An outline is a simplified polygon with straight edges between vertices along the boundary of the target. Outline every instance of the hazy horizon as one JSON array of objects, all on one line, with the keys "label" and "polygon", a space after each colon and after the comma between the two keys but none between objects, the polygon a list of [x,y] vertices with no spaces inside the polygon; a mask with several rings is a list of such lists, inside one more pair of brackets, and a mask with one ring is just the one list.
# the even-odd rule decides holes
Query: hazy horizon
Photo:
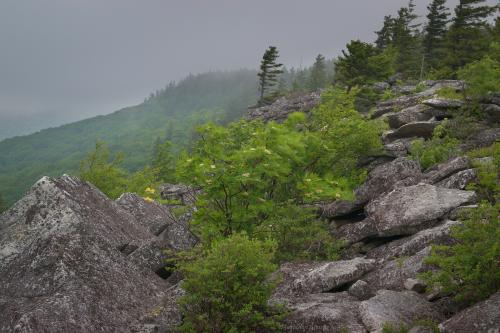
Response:
[{"label": "hazy horizon", "polygon": [[[150,93],[186,76],[213,70],[232,70],[242,68],[257,68],[263,52],[269,44],[279,47],[282,62],[288,67],[308,66],[319,52],[328,58],[334,58],[351,38],[372,41],[375,37],[374,31],[381,27],[384,15],[393,14],[408,0],[381,0],[376,2],[363,0],[333,2],[328,0],[305,1],[289,0],[238,2],[227,0],[214,0],[209,3],[195,0],[173,1],[150,0],[146,1],[121,0],[95,1],[73,0],[27,1],[5,0],[0,3],[0,43],[2,50],[0,61],[0,139],[67,123],[98,115],[111,113],[124,107],[141,103]],[[429,0],[417,2],[418,14],[424,14]],[[447,4],[452,8],[458,1],[454,0]]]}]

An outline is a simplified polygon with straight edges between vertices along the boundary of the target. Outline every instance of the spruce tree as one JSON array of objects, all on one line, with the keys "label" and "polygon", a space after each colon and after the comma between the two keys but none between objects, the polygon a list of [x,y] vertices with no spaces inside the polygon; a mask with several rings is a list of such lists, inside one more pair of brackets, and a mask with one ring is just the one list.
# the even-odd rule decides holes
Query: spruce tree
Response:
[{"label": "spruce tree", "polygon": [[455,17],[448,33],[446,41],[446,54],[445,65],[454,71],[468,63],[479,59],[488,51],[489,45],[489,38],[487,18],[492,14],[498,10],[498,6],[491,6],[485,5],[486,0],[461,0],[455,9]]},{"label": "spruce tree", "polygon": [[262,59],[260,67],[260,72],[257,74],[259,78],[259,89],[260,95],[259,100],[259,104],[263,104],[267,96],[266,96],[276,85],[278,81],[279,76],[282,72],[282,64],[276,62],[279,56],[279,52],[275,46],[269,46],[265,52]]},{"label": "spruce tree", "polygon": [[320,53],[316,58],[311,70],[309,81],[309,88],[311,91],[315,91],[319,89],[324,88],[327,82],[326,71],[325,58]]},{"label": "spruce tree", "polygon": [[376,46],[380,49],[384,49],[390,45],[392,43],[394,30],[394,25],[395,21],[393,17],[389,15],[384,17],[384,21],[383,26],[381,30],[374,32],[377,34],[377,38],[375,42]]},{"label": "spruce tree", "polygon": [[424,30],[424,38],[423,42],[424,54],[427,67],[432,68],[436,68],[443,57],[444,49],[444,42],[447,30],[447,23],[449,22],[448,18],[450,14],[448,9],[445,5],[447,0],[433,0],[431,4],[427,7],[428,11],[427,17],[428,21]]}]

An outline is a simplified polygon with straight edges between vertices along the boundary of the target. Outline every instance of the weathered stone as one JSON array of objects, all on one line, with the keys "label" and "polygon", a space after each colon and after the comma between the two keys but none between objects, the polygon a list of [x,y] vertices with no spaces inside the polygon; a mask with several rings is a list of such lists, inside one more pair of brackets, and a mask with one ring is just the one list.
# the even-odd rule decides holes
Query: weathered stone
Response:
[{"label": "weathered stone", "polygon": [[389,142],[397,139],[406,138],[421,138],[428,139],[432,137],[433,132],[435,128],[440,122],[434,121],[418,121],[410,123],[404,125],[395,130],[385,132],[382,138],[384,142]]},{"label": "weathered stone", "polygon": [[398,139],[390,143],[384,145],[386,151],[390,154],[395,157],[406,157],[409,153],[411,146],[411,139]]},{"label": "weathered stone", "polygon": [[392,113],[387,115],[388,123],[391,128],[396,129],[400,127],[409,123],[421,121],[426,121],[430,120],[433,116],[429,111],[430,107],[420,104],[404,109],[398,112]]},{"label": "weathered stone", "polygon": [[379,105],[372,111],[370,115],[371,119],[375,119],[380,117],[386,114],[396,112],[396,110],[395,106],[391,105]]},{"label": "weathered stone", "polygon": [[457,207],[470,203],[474,203],[476,196],[474,192],[442,188],[426,184],[420,184],[396,189],[386,195],[372,201],[367,206],[365,210],[369,217],[373,219],[378,236],[383,237],[398,235],[410,235],[427,228],[434,226],[438,220]]},{"label": "weathered stone", "polygon": [[73,177],[65,176],[58,179],[43,178],[32,187],[28,194],[0,217],[0,332],[54,332],[127,331],[132,327],[141,324],[140,319],[148,311],[158,305],[169,285],[140,261],[151,259],[144,253],[136,258],[135,251],[145,248],[155,241],[155,236],[135,220],[133,216],[92,186]]},{"label": "weathered stone", "polygon": [[492,123],[499,123],[500,121],[500,105],[494,104],[483,104],[482,103],[481,108],[486,115],[486,118]]},{"label": "weathered stone", "polygon": [[467,185],[476,181],[477,181],[477,171],[474,169],[468,169],[459,172],[437,183],[436,186],[453,189],[466,189]]},{"label": "weathered stone", "polygon": [[425,262],[426,257],[430,254],[431,247],[427,247],[412,256],[400,256],[384,263],[378,268],[373,270],[363,277],[363,280],[367,282],[373,290],[385,289],[400,290],[405,289],[404,282],[409,278],[417,278],[420,273],[425,272],[431,269],[431,266],[427,265]]},{"label": "weathered stone", "polygon": [[436,332],[430,327],[426,326],[414,326],[416,327],[412,327],[408,332],[409,333],[432,333]]},{"label": "weathered stone", "polygon": [[383,261],[397,257],[407,256],[411,256],[432,244],[449,245],[454,242],[450,236],[451,228],[461,224],[458,222],[449,220],[444,223],[433,228],[423,230],[411,236],[396,240],[378,247],[368,252],[367,257]]},{"label": "weathered stone", "polygon": [[352,296],[361,301],[366,300],[374,296],[374,295],[368,283],[362,280],[358,280],[348,289],[348,293]]},{"label": "weathered stone", "polygon": [[342,240],[348,244],[352,244],[373,236],[377,236],[377,231],[376,226],[372,219],[367,218],[360,222],[353,223],[347,224],[341,226],[335,230],[335,237]]},{"label": "weathered stone", "polygon": [[402,157],[403,158],[398,158],[391,162],[377,167],[369,173],[367,181],[355,191],[357,201],[363,204],[399,186],[407,186],[416,184],[420,181],[421,173],[419,164],[415,161]]},{"label": "weathered stone", "polygon": [[165,183],[160,186],[160,190],[161,198],[165,200],[177,200],[184,205],[188,205],[192,206],[196,201],[197,195],[200,191],[189,186],[182,184],[171,184]]},{"label": "weathered stone", "polygon": [[413,278],[409,278],[405,280],[404,285],[405,289],[419,293],[423,293],[426,291],[426,287],[427,287],[425,283],[417,279]]},{"label": "weathered stone", "polygon": [[500,292],[497,292],[488,299],[462,311],[439,325],[441,332],[445,333],[468,332],[486,333],[497,332],[500,327]]},{"label": "weathered stone", "polygon": [[464,148],[469,149],[482,148],[487,147],[500,140],[500,127],[496,128],[486,129],[474,134],[468,138]]},{"label": "weathered stone", "polygon": [[390,88],[390,84],[386,82],[378,82],[373,84],[373,89],[379,92],[382,92]]},{"label": "weathered stone", "polygon": [[359,302],[354,298],[344,292],[340,293],[330,294],[325,293],[321,294],[305,295],[300,301],[290,306],[291,313],[284,319],[284,332],[297,333],[321,333],[342,332],[342,330],[354,333],[363,333],[367,332],[359,316]]},{"label": "weathered stone", "polygon": [[450,176],[455,173],[470,168],[470,159],[465,156],[459,156],[451,159],[445,162],[433,167],[426,172],[423,176],[424,181],[430,184],[434,184]]},{"label": "weathered stone", "polygon": [[437,98],[433,98],[431,99],[425,100],[421,103],[423,104],[433,108],[442,109],[457,109],[463,106],[463,101],[454,99]]},{"label": "weathered stone", "polygon": [[357,258],[352,260],[329,262],[291,263],[287,263],[281,266],[278,272],[282,278],[282,282],[278,285],[272,298],[273,300],[288,303],[295,298],[303,295],[329,291],[356,280],[374,267],[375,261],[368,259]]},{"label": "weathered stone", "polygon": [[443,319],[442,315],[436,312],[432,305],[417,294],[413,292],[407,291],[400,292],[388,290],[378,290],[377,295],[367,300],[360,303],[360,314],[363,322],[370,332],[381,332],[385,324],[390,324],[397,327],[403,325],[407,326],[418,320],[429,319],[439,321]]},{"label": "weathered stone", "polygon": [[313,93],[290,97],[283,97],[279,98],[271,104],[259,107],[249,108],[247,116],[248,119],[260,119],[264,121],[274,121],[281,122],[287,119],[288,115],[294,112],[301,112],[308,113],[317,105],[318,105],[321,99],[321,92],[311,92]]},{"label": "weathered stone", "polygon": [[452,220],[458,220],[461,216],[464,213],[471,210],[478,208],[478,205],[464,205],[466,206],[461,206],[456,208],[449,213],[448,217]]},{"label": "weathered stone", "polygon": [[337,200],[333,202],[320,207],[320,213],[321,217],[329,219],[338,218],[344,217],[354,213],[362,209],[362,206],[358,203],[354,201],[341,200]]}]

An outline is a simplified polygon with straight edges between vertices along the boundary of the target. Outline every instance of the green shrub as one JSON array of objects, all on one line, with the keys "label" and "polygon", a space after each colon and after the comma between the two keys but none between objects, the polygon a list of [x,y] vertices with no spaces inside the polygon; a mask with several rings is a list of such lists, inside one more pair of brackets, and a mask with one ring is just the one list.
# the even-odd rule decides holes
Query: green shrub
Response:
[{"label": "green shrub", "polygon": [[465,80],[467,84],[466,92],[468,96],[475,98],[479,98],[488,94],[500,91],[500,63],[487,56],[478,61],[470,63],[458,71],[458,77],[463,80]]},{"label": "green shrub", "polygon": [[268,277],[277,268],[272,262],[276,248],[274,242],[253,240],[242,234],[235,234],[228,238],[214,242],[212,248],[196,260],[183,263],[179,266],[185,277],[181,287],[187,292],[179,301],[184,318],[180,329],[185,332],[268,332],[279,331],[280,327],[279,321],[281,317],[280,312],[267,306],[267,302],[275,286],[275,282]]},{"label": "green shrub", "polygon": [[480,199],[486,200],[493,204],[500,201],[500,184],[499,180],[500,168],[500,142],[496,142],[492,146],[476,150],[469,153],[470,158],[479,157],[491,157],[492,159],[488,161],[474,162],[473,165],[478,171],[478,182],[468,185],[468,189],[476,191]]},{"label": "green shrub", "polygon": [[437,95],[442,98],[451,99],[462,100],[464,99],[464,95],[456,90],[450,87],[443,87],[437,91]]},{"label": "green shrub", "polygon": [[458,147],[460,143],[458,139],[450,137],[446,126],[446,122],[445,122],[435,128],[432,139],[428,140],[418,139],[412,142],[410,150],[410,157],[419,162],[421,166],[424,170],[429,168],[432,166],[445,161],[454,156],[459,152]]},{"label": "green shrub", "polygon": [[469,304],[485,299],[500,289],[500,204],[493,205],[484,203],[478,208],[466,211],[461,220],[464,225],[453,228],[451,235],[457,240],[456,244],[445,246],[433,246],[432,252],[426,262],[437,267],[438,271],[423,273],[422,278],[432,286],[442,288],[443,292],[454,294],[457,300]]}]

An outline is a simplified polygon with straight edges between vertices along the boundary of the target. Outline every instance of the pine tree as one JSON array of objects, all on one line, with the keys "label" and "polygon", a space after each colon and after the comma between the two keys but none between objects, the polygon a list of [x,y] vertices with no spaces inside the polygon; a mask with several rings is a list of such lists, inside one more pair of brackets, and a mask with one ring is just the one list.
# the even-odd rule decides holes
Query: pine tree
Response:
[{"label": "pine tree", "polygon": [[339,56],[335,63],[336,68],[335,75],[335,81],[344,84],[349,91],[353,86],[368,84],[373,75],[372,71],[370,67],[369,59],[377,54],[374,46],[370,44],[362,42],[359,40],[354,40],[346,45],[347,51],[342,49],[342,56]]},{"label": "pine tree", "polygon": [[276,63],[279,56],[279,52],[275,46],[270,46],[265,52],[262,59],[260,67],[260,72],[257,74],[259,78],[259,89],[260,95],[259,102],[260,104],[264,103],[266,96],[277,84],[279,75],[283,72],[281,63]]},{"label": "pine tree", "polygon": [[384,49],[389,46],[392,42],[393,41],[394,25],[395,21],[393,17],[389,15],[384,17],[384,21],[383,26],[381,30],[375,32],[378,36],[375,42],[376,46],[380,49]]},{"label": "pine tree", "polygon": [[325,58],[320,53],[316,58],[311,70],[309,81],[309,88],[312,92],[325,87],[327,81],[326,72]]},{"label": "pine tree", "polygon": [[455,17],[448,33],[446,41],[446,54],[445,65],[454,71],[468,63],[479,59],[488,51],[489,45],[487,18],[492,14],[498,10],[498,6],[489,6],[484,4],[486,0],[461,0],[455,9]]},{"label": "pine tree", "polygon": [[423,42],[424,54],[428,67],[432,68],[436,68],[443,57],[444,49],[444,42],[447,30],[447,23],[449,22],[448,18],[450,14],[447,7],[445,5],[447,0],[433,0],[431,4],[427,7],[428,11],[427,17],[428,21],[424,31],[424,38]]},{"label": "pine tree", "polygon": [[407,7],[402,7],[398,12],[398,16],[394,21],[393,45],[398,52],[397,62],[397,70],[403,73],[408,77],[415,79],[420,71],[421,57],[421,51],[419,33],[419,24],[414,23],[418,17],[415,13],[415,3],[411,0],[410,1]]}]

